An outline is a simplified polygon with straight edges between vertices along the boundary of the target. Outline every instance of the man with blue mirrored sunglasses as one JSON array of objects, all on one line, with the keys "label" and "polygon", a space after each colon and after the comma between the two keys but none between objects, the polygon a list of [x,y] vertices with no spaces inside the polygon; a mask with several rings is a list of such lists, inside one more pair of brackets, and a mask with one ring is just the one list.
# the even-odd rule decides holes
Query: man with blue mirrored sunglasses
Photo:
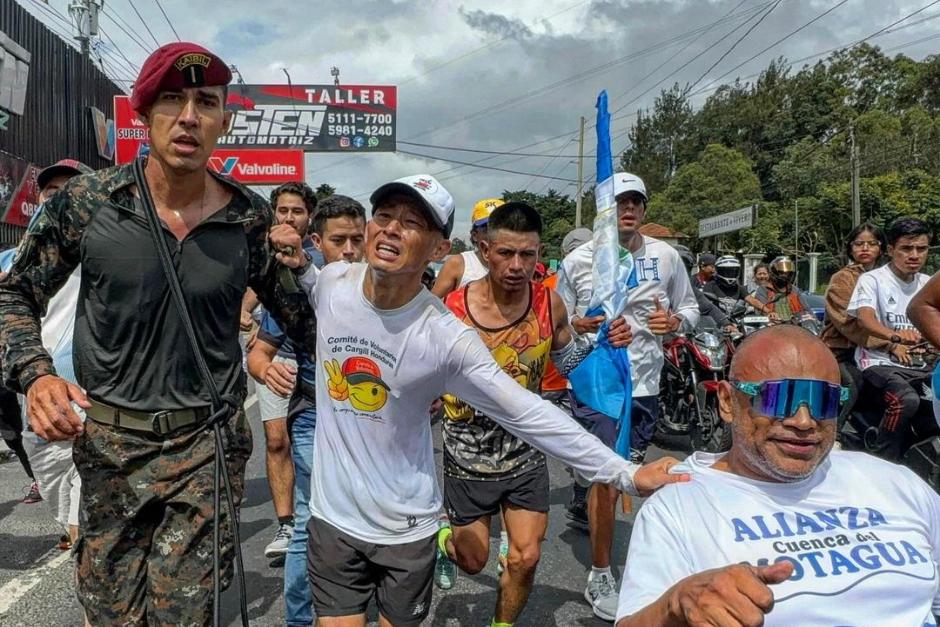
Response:
[{"label": "man with blue mirrored sunglasses", "polygon": [[678,467],[692,474],[692,482],[663,489],[643,505],[634,524],[617,615],[619,627],[641,627],[657,625],[750,625],[818,627],[837,625],[936,625],[934,614],[940,612],[940,496],[910,470],[860,452],[832,451],[840,405],[845,395],[836,358],[818,338],[793,325],[778,325],[753,334],[738,348],[731,365],[729,380],[720,383],[719,402],[722,418],[732,426],[732,449],[726,454],[695,453]]}]

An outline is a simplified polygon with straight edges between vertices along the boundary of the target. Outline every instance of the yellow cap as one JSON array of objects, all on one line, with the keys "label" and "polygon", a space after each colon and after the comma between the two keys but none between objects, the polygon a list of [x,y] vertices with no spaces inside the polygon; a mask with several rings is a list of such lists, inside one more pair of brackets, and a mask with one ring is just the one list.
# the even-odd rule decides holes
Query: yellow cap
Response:
[{"label": "yellow cap", "polygon": [[471,219],[473,227],[481,227],[486,225],[491,213],[498,207],[506,203],[502,199],[494,198],[481,200],[474,205]]}]

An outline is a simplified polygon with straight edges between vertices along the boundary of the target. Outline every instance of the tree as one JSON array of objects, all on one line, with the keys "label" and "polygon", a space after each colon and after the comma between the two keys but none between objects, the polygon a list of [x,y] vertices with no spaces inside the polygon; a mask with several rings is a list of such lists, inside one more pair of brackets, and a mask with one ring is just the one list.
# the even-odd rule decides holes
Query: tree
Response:
[{"label": "tree", "polygon": [[672,88],[663,91],[655,101],[652,113],[638,112],[638,121],[629,133],[630,145],[621,156],[620,164],[622,169],[638,175],[644,180],[650,193],[663,190],[671,179],[679,165],[688,159],[694,151],[689,140],[694,114],[688,98],[683,89],[676,83]]},{"label": "tree", "polygon": [[460,238],[455,237],[451,241],[451,254],[459,254],[468,250],[469,250],[467,243]]},{"label": "tree", "polygon": [[[696,161],[682,166],[677,172],[664,192],[653,196],[647,214],[647,221],[657,222],[689,235],[698,233],[698,220],[761,202],[760,182],[753,170],[753,164],[739,151],[717,144],[708,145]],[[741,243],[746,243],[749,248],[759,246],[766,239],[775,237],[777,233],[772,229],[757,241],[732,234],[727,239]]]},{"label": "tree", "polygon": [[321,183],[315,190],[315,194],[318,200],[321,201],[330,196],[335,194],[336,191],[334,187],[325,183]]},{"label": "tree", "polygon": [[[537,194],[526,191],[504,191],[503,199],[507,201],[520,201],[528,203],[539,212],[543,225],[542,241],[544,246],[542,256],[546,259],[559,259],[563,256],[560,247],[561,242],[565,235],[574,228],[576,212],[576,202],[568,196],[561,194],[552,188],[546,194]],[[587,226],[592,225],[596,210],[592,190],[583,196],[582,207],[582,213],[583,223]]]}]

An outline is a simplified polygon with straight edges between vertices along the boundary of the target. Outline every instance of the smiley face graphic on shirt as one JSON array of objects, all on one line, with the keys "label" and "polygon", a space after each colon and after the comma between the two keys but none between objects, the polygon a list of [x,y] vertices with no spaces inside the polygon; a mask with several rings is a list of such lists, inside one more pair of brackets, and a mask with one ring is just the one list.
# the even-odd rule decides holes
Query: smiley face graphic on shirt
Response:
[{"label": "smiley face graphic on shirt", "polygon": [[327,387],[331,398],[340,401],[348,400],[352,407],[360,411],[375,412],[381,409],[387,402],[389,387],[381,378],[381,372],[377,364],[371,359],[359,356],[346,358],[341,367],[336,359],[323,362],[328,378]]}]

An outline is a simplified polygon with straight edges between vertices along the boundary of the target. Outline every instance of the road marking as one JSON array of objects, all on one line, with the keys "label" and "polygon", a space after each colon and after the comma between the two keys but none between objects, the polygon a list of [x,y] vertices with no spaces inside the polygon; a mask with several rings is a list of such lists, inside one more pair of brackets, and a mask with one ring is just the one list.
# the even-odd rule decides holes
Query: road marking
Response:
[{"label": "road marking", "polygon": [[48,575],[70,560],[71,550],[62,551],[58,549],[53,549],[60,554],[48,560],[42,565],[8,582],[0,588],[0,617],[4,616],[18,600],[22,598],[36,586]]}]

